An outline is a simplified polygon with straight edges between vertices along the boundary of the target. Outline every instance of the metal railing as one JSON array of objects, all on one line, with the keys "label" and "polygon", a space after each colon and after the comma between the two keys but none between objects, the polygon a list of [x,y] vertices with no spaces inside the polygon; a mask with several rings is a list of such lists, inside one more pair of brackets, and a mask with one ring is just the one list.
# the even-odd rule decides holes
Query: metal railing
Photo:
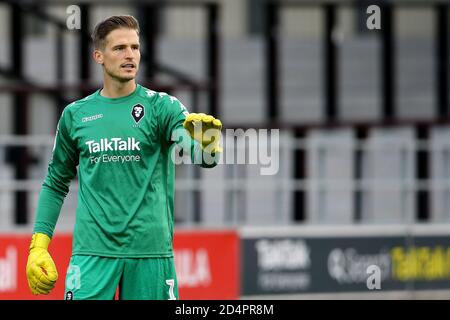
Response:
[{"label": "metal railing", "polygon": [[[330,141],[327,137],[318,140],[309,135],[300,139],[284,134],[273,150],[279,154],[279,170],[272,176],[262,176],[257,169],[262,164],[234,164],[223,161],[214,169],[214,173],[199,176],[177,175],[175,186],[177,200],[181,194],[191,198],[196,192],[204,195],[203,199],[212,198],[207,195],[213,195],[214,203],[218,208],[210,210],[207,202],[201,202],[202,216],[196,213],[197,204],[176,206],[175,215],[178,224],[214,224],[219,225],[258,224],[262,221],[284,225],[299,223],[340,224],[383,223],[383,218],[391,219],[381,209],[391,210],[393,223],[450,222],[450,212],[445,204],[450,195],[450,168],[450,147],[450,143],[434,140],[420,140],[412,136],[380,142],[374,136],[366,141],[359,141],[355,138]],[[53,135],[23,137],[2,135],[0,139],[0,155],[7,146],[22,146],[37,151],[42,159],[38,162],[34,179],[18,180],[1,173],[11,168],[0,162],[0,198],[17,191],[39,193],[46,170],[46,160],[50,157],[53,141]],[[286,167],[294,167],[293,156],[299,150],[306,154],[305,164],[308,168],[307,173],[303,179],[296,179]],[[430,157],[429,165],[430,179],[417,179],[415,163],[418,152],[427,152]],[[295,202],[284,203],[283,199],[291,197],[295,192],[301,192],[305,195],[304,220],[295,219]],[[418,213],[423,209],[417,199],[418,192],[426,192],[429,197],[428,213]],[[361,152],[363,165],[359,177],[353,173],[355,152]],[[234,153],[241,152],[248,154],[254,146],[234,145]],[[189,165],[182,165],[176,169],[186,172],[194,168]],[[78,186],[75,180],[70,191],[76,198]],[[340,170],[348,172],[340,177],[333,173]],[[75,208],[69,208],[69,215],[74,215]],[[13,213],[3,211],[0,203],[1,215]],[[393,206],[384,206],[390,200]],[[223,159],[227,151],[226,144]],[[339,163],[344,163],[345,169]],[[421,220],[422,215],[427,217]],[[257,202],[252,201],[257,197]]]}]

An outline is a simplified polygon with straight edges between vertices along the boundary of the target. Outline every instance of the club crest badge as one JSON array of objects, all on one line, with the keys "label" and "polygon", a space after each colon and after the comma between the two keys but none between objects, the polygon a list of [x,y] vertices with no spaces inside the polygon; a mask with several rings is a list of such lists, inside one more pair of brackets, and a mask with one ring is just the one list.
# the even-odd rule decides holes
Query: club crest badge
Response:
[{"label": "club crest badge", "polygon": [[65,300],[73,300],[73,292],[71,291],[67,291],[66,295],[65,296]]},{"label": "club crest badge", "polygon": [[145,114],[145,110],[143,105],[139,104],[135,104],[132,109],[131,114],[136,123],[140,123],[138,122],[143,118]]}]

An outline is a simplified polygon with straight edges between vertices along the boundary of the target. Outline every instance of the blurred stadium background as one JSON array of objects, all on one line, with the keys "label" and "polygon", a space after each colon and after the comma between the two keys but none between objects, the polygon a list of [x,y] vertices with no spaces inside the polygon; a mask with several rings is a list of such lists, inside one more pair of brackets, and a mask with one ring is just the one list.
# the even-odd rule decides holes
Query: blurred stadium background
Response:
[{"label": "blurred stadium background", "polygon": [[[94,91],[101,85],[101,70],[91,59],[90,33],[97,22],[113,14],[133,14],[141,23],[142,62],[138,82],[154,90],[167,92],[179,98],[191,112],[208,112],[221,119],[226,129],[243,129],[229,147],[249,153],[258,149],[251,137],[252,129],[279,129],[279,142],[272,146],[279,157],[273,157],[279,170],[275,175],[261,175],[260,169],[268,164],[223,164],[211,170],[204,170],[188,165],[177,166],[175,217],[176,221],[175,252],[182,299],[289,299],[318,298],[395,299],[450,299],[450,208],[449,1],[424,0],[372,1],[368,0],[304,1],[223,0],[133,1],[129,2],[106,0],[72,2],[64,0],[24,1],[0,0],[0,299],[30,299],[25,276],[27,252],[39,192],[51,153],[57,120],[65,105]],[[60,278],[54,293],[46,298],[61,299],[70,246],[77,196],[77,183],[75,179],[60,216],[50,251],[57,260]],[[370,30],[367,25],[370,4],[380,9],[381,29]],[[69,29],[69,21],[79,14],[81,28]]]}]

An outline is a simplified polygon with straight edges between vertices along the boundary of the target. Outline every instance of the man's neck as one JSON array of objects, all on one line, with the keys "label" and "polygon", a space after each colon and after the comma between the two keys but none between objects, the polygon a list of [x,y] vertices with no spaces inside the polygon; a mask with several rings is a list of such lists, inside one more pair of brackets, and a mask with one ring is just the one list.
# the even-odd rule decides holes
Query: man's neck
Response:
[{"label": "man's neck", "polygon": [[136,87],[136,83],[134,79],[126,82],[108,81],[104,81],[103,89],[100,92],[101,96],[109,98],[118,98],[130,95],[131,94],[135,91]]}]

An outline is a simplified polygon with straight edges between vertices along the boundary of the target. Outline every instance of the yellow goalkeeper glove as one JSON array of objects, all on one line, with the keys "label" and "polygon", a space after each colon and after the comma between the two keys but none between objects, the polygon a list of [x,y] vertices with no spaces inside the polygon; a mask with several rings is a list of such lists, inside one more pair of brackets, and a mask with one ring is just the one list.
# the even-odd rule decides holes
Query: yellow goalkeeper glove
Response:
[{"label": "yellow goalkeeper glove", "polygon": [[26,269],[26,273],[29,286],[33,294],[47,294],[54,288],[58,275],[56,267],[48,251],[48,247],[51,240],[46,234],[40,233],[35,233],[32,237]]},{"label": "yellow goalkeeper glove", "polygon": [[220,120],[213,117],[213,116],[202,113],[192,113],[187,115],[183,125],[184,127],[189,133],[192,138],[199,142],[202,148],[206,152],[211,153],[222,152],[223,150],[220,143],[222,124]]}]

